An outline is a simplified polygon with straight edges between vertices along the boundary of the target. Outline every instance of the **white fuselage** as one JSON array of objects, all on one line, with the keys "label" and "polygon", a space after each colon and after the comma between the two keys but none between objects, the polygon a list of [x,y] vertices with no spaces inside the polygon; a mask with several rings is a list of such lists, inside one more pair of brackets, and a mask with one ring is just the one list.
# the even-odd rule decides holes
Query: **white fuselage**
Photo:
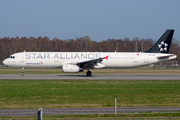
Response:
[{"label": "white fuselage", "polygon": [[101,64],[105,65],[102,67],[115,68],[129,68],[143,66],[159,62],[175,59],[177,56],[173,54],[155,53],[150,53],[130,52],[19,52],[21,53],[16,53],[12,55],[11,54],[12,58],[8,58],[3,61],[3,63],[7,66],[15,67],[28,68],[47,68],[62,67],[63,64],[68,63],[76,63],[104,57],[109,56],[108,59],[103,59],[101,63]]}]

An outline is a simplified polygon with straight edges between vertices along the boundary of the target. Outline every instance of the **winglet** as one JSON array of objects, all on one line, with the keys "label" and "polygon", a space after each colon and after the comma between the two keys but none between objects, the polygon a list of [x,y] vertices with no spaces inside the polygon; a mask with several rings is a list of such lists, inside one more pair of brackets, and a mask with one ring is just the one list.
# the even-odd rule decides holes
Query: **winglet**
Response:
[{"label": "winglet", "polygon": [[108,60],[109,55],[103,58],[107,59],[105,60]]}]

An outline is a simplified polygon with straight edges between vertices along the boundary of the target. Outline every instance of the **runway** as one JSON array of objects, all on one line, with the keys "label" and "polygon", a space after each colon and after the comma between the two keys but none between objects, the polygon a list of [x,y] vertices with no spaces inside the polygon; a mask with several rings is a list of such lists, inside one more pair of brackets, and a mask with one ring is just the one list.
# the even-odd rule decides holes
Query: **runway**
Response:
[{"label": "runway", "polygon": [[[63,108],[65,109],[43,109],[43,116],[56,115],[75,115],[92,114],[111,114],[115,113],[115,109],[113,108],[68,108],[70,109]],[[117,108],[117,113],[131,113],[148,112],[175,112],[180,111],[180,107],[140,107],[140,108],[133,107],[131,108]],[[1,117],[4,116],[37,116],[38,109],[0,109],[0,115]]]},{"label": "runway", "polygon": [[26,75],[22,76],[18,74],[19,75],[11,74],[2,74],[4,75],[0,75],[0,79],[7,80],[7,79],[10,80],[180,80],[180,74],[170,75],[164,75],[144,74],[135,74],[137,75],[131,74],[95,74],[91,76],[87,76],[83,74],[70,74],[52,75],[42,75],[38,74],[34,75]]}]

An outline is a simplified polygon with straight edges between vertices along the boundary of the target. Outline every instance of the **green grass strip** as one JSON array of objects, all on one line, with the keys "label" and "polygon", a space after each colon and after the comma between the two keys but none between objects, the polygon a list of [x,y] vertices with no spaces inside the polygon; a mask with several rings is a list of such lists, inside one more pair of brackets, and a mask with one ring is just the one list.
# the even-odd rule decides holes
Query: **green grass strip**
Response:
[{"label": "green grass strip", "polygon": [[117,107],[141,107],[162,106],[180,106],[180,81],[174,80],[150,80],[146,81],[140,80],[98,80],[100,81],[94,80],[0,80],[0,109],[8,109],[31,108],[84,108],[107,107],[114,107],[114,98],[117,97]]},{"label": "green grass strip", "polygon": [[[115,114],[99,114],[83,115],[67,115],[51,116],[43,116],[43,119],[46,120],[55,120],[59,119],[64,120],[92,120],[96,119],[105,120],[110,120],[127,119],[171,119],[175,120],[173,119],[179,120],[180,118],[180,113],[178,112],[176,112],[172,113],[174,112],[167,113],[169,112],[154,113],[148,112],[150,113],[137,113],[133,114],[135,113]],[[37,118],[37,116],[33,116],[35,117],[1,117],[0,120],[36,120]]]}]

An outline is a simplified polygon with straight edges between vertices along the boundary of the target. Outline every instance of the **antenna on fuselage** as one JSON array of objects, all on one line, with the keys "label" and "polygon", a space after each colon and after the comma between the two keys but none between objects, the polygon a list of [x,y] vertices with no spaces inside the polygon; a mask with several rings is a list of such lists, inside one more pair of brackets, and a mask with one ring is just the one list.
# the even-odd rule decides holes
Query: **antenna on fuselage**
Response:
[{"label": "antenna on fuselage", "polygon": [[25,53],[25,50],[24,51]]}]

